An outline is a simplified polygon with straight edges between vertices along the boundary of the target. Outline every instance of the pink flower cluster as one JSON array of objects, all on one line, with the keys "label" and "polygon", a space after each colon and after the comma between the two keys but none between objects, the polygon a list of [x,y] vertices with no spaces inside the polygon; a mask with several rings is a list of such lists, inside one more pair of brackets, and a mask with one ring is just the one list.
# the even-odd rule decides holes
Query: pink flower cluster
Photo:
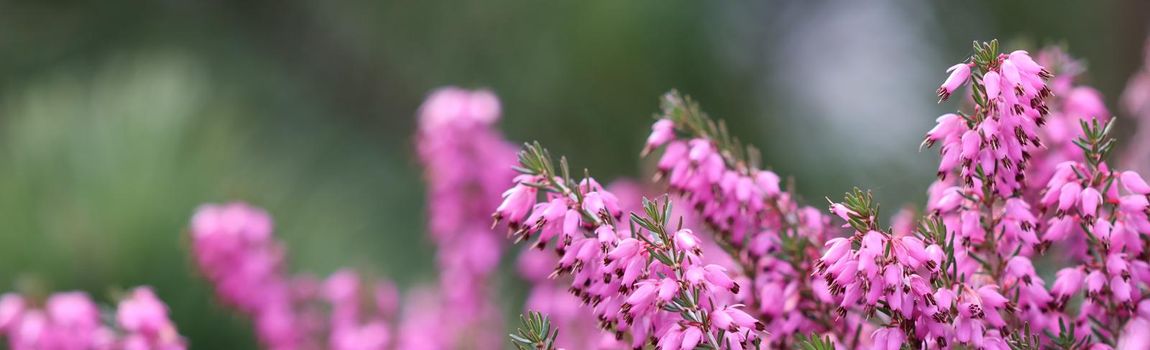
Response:
[{"label": "pink flower cluster", "polygon": [[[542,149],[536,146],[522,152],[521,160],[535,157],[519,164],[528,173],[516,177],[514,187],[504,193],[504,200],[495,213],[495,218],[508,222],[518,240],[535,239],[534,247],[552,246],[560,257],[553,273],[572,277],[570,292],[592,308],[605,330],[615,333],[618,341],[630,336],[630,346],[636,348],[650,342],[662,349],[692,349],[701,344],[717,347],[740,349],[757,343],[764,325],[731,302],[740,289],[721,266],[704,264],[700,255],[699,238],[689,229],[670,230],[665,224],[670,208],[652,203],[645,204],[647,217],[634,216],[629,227],[623,220],[623,212],[616,196],[588,177],[578,182],[552,172],[555,168]],[[538,188],[544,188],[544,201],[537,202]]]},{"label": "pink flower cluster", "polygon": [[506,183],[514,176],[515,148],[503,138],[493,126],[500,116],[500,104],[495,95],[485,90],[471,91],[455,88],[444,88],[432,92],[420,109],[417,147],[428,189],[429,234],[438,247],[437,253],[440,275],[440,289],[437,294],[442,300],[429,305],[421,312],[442,314],[436,327],[414,327],[401,335],[401,342],[425,342],[429,339],[441,340],[443,344],[429,348],[459,348],[464,341],[476,349],[497,349],[503,346],[503,331],[498,306],[492,299],[491,275],[498,266],[504,244],[502,234],[490,228],[490,214],[498,204],[498,197]]},{"label": "pink flower cluster", "polygon": [[1076,319],[1078,325],[1088,325],[1093,323],[1101,328],[1101,332],[1112,338],[1119,338],[1119,328],[1132,318],[1138,316],[1137,308],[1150,308],[1150,302],[1144,302],[1147,288],[1150,284],[1150,264],[1146,259],[1145,234],[1150,231],[1150,220],[1147,216],[1150,188],[1139,174],[1132,171],[1119,172],[1109,170],[1104,163],[1094,166],[1080,162],[1065,162],[1049,182],[1041,205],[1053,214],[1045,238],[1054,242],[1073,239],[1084,240],[1086,244],[1069,245],[1071,256],[1080,263],[1060,270],[1051,290],[1054,305],[1063,308],[1071,298],[1081,293],[1085,296]]},{"label": "pink flower cluster", "polygon": [[220,205],[209,204],[200,207],[191,221],[192,249],[197,263],[205,278],[212,282],[220,299],[252,319],[259,340],[267,349],[385,349],[390,343],[392,335],[386,321],[395,313],[396,293],[391,285],[382,281],[375,289],[375,297],[368,312],[363,312],[361,284],[357,275],[349,270],[337,272],[321,283],[307,276],[291,276],[285,271],[282,245],[274,239],[271,217],[264,211],[239,202]]},{"label": "pink flower cluster", "polygon": [[[1150,348],[1150,187],[1137,172],[1111,169],[1105,160],[1114,147],[1108,113],[1098,91],[1076,83],[1082,66],[1058,50],[1044,50],[1035,60],[1025,50],[999,54],[997,42],[977,44],[973,56],[948,70],[950,75],[938,90],[940,101],[958,94],[969,108],[939,117],[923,145],[939,145],[940,165],[921,218],[911,209],[900,210],[887,230],[879,226],[878,207],[870,194],[855,190],[824,214],[782,187],[779,174],[759,168],[756,150],[739,142],[724,125],[705,115],[694,102],[674,92],[667,94],[642,153],[659,152],[655,174],[671,191],[658,201],[638,200],[648,189],[623,181],[606,188],[588,175],[575,178],[565,158],[556,161],[539,144],[529,144],[517,154],[493,127],[500,116],[500,103],[490,92],[445,88],[432,93],[421,108],[417,147],[428,185],[428,232],[438,249],[439,284],[410,292],[393,340],[390,322],[397,312],[397,290],[385,282],[374,288],[372,302],[363,303],[361,281],[351,269],[337,272],[321,283],[287,274],[268,214],[242,204],[204,205],[192,221],[195,259],[221,299],[253,319],[262,344],[273,349],[436,349],[501,347],[499,308],[490,285],[505,247],[487,216],[506,226],[515,242],[530,241],[518,261],[518,272],[530,286],[526,309],[544,312],[564,332],[557,336],[534,315],[511,340],[518,348],[667,349],[821,348],[930,349]],[[0,328],[5,327],[4,305],[0,305]]]},{"label": "pink flower cluster", "polygon": [[[999,55],[996,43],[983,44],[971,59],[953,67],[938,93],[944,100],[968,84],[972,112],[945,114],[923,144],[942,144],[939,172],[921,221],[903,210],[890,230],[880,230],[871,197],[858,191],[830,208],[851,229],[843,233],[828,226],[829,219],[780,190],[778,175],[756,167],[753,154],[689,101],[672,92],[664,97],[664,115],[653,126],[643,153],[664,149],[656,168],[684,205],[691,208],[714,236],[660,226],[659,207],[648,205],[625,227],[618,198],[589,179],[570,180],[564,162],[561,174],[537,146],[527,148],[520,157],[525,174],[518,177],[494,216],[507,222],[518,240],[532,240],[537,248],[553,247],[559,253],[553,276],[572,276],[571,292],[590,305],[606,330],[641,347],[644,337],[659,348],[689,348],[703,343],[725,324],[731,306],[771,333],[757,335],[771,347],[788,347],[802,335],[829,339],[838,348],[960,348],[1005,349],[1049,346],[1136,349],[1150,345],[1139,332],[1147,330],[1150,302],[1141,301],[1149,286],[1146,242],[1149,187],[1136,172],[1110,170],[1103,159],[1112,147],[1105,108],[1095,90],[1073,84],[1080,67],[1058,51],[1046,50],[1037,63],[1025,50]],[[696,325],[689,311],[661,322],[679,325],[670,329],[648,326],[666,310],[694,310],[690,299],[675,296],[696,281],[705,281],[701,291],[725,306],[694,304],[704,314]],[[730,258],[726,264],[691,263],[699,248],[713,240]],[[1067,264],[1048,285],[1035,265]],[[1053,74],[1044,65],[1064,75],[1047,83]]]},{"label": "pink flower cluster", "polygon": [[46,299],[42,307],[29,298],[16,294],[5,294],[0,297],[0,336],[8,337],[8,349],[19,350],[180,350],[187,348],[185,342],[168,316],[167,306],[147,287],[139,287],[132,290],[119,304],[115,311],[115,324],[105,324],[99,308],[85,292],[64,292],[53,294]]},{"label": "pink flower cluster", "polygon": [[[1044,80],[1050,76],[1046,68],[1038,65],[1023,51],[1015,51],[1009,55],[997,54],[988,48],[974,57],[967,65],[974,67],[976,74],[971,90],[975,106],[971,115],[949,114],[939,118],[937,126],[927,134],[925,144],[942,141],[942,159],[939,169],[940,180],[931,186],[927,209],[942,220],[946,228],[946,236],[936,238],[940,243],[953,245],[951,269],[944,270],[950,283],[943,286],[982,290],[986,288],[997,290],[1020,286],[1001,283],[1004,278],[1023,278],[1029,281],[1025,291],[1012,307],[1020,308],[1018,317],[1038,329],[1044,329],[1049,322],[1046,292],[1037,287],[1043,281],[1032,272],[1030,258],[1041,243],[1039,221],[1033,206],[1023,195],[1032,173],[1047,175],[1046,164],[1041,163],[1033,170],[1029,168],[1031,159],[1036,153],[1040,159],[1050,159],[1054,153],[1047,149],[1061,150],[1067,144],[1055,142],[1044,146],[1040,138],[1040,128],[1048,118],[1047,100],[1051,93]],[[976,330],[977,338],[955,338],[960,342],[982,346],[1004,347],[1006,334],[993,330],[1006,326],[996,319]],[[1055,116],[1055,124],[1076,123],[1077,118],[1059,114]],[[965,180],[958,184],[946,175],[954,173]],[[1022,276],[1011,276],[1006,267],[1012,272],[1021,272]]]},{"label": "pink flower cluster", "polygon": [[[883,321],[880,328],[872,332],[872,347],[878,349],[898,349],[902,343],[915,339],[929,348],[943,348],[956,343],[965,343],[987,348],[999,348],[1007,346],[998,330],[1005,325],[1003,313],[1013,312],[1013,306],[994,284],[976,286],[960,283],[947,286],[948,278],[941,275],[946,253],[938,243],[924,241],[914,235],[901,235],[873,230],[855,232],[850,238],[836,238],[828,241],[826,250],[819,261],[819,272],[828,282],[831,292],[841,297],[838,312],[841,316],[852,310]],[[846,221],[860,218],[860,213],[835,203],[836,212]],[[941,283],[944,287],[936,288]]]},{"label": "pink flower cluster", "polygon": [[[929,146],[941,141],[942,160],[938,169],[939,177],[945,179],[954,169],[959,169],[958,174],[971,187],[980,188],[984,185],[1001,196],[1008,197],[1021,189],[1026,164],[1032,148],[1041,146],[1037,131],[1039,126],[1045,124],[1045,117],[1049,110],[1045,100],[1052,93],[1043,80],[1050,77],[1050,73],[1033,61],[1025,51],[1015,51],[1008,55],[1001,54],[986,63],[985,71],[975,75],[973,81],[979,100],[972,115],[948,114],[939,117],[937,126],[928,133],[924,144]],[[959,63],[950,69],[951,75],[939,90],[943,101],[959,87],[972,80],[971,68],[976,62]]]},{"label": "pink flower cluster", "polygon": [[[719,140],[707,136],[710,132],[699,119],[701,114],[693,104],[676,93],[670,93],[663,96],[664,114],[653,126],[644,151],[665,148],[657,164],[659,177],[666,178],[670,188],[679,194],[715,234],[715,239],[728,250],[747,283],[749,291],[737,295],[737,302],[750,306],[766,322],[769,340],[780,347],[792,340],[792,334],[826,330],[825,323],[831,298],[822,280],[810,277],[819,246],[825,241],[829,220],[818,209],[798,204],[790,193],[780,189],[780,177],[773,172],[755,168],[747,161],[730,152],[724,153]],[[814,299],[801,297],[813,293],[820,298]],[[780,259],[780,252],[791,258]],[[765,302],[769,300],[779,300],[784,302]]]},{"label": "pink flower cluster", "polygon": [[[622,342],[615,339],[614,333],[601,331],[598,325],[598,320],[593,313],[582,307],[582,299],[568,292],[572,276],[556,276],[551,274],[560,257],[549,251],[538,249],[526,249],[520,254],[517,266],[521,277],[530,284],[530,289],[524,309],[547,314],[555,326],[563,331],[556,341],[559,347],[569,349],[615,349],[626,348]],[[645,190],[637,183],[627,180],[617,180],[607,186],[606,190],[616,196],[622,210],[637,212],[642,211],[641,202]]]},{"label": "pink flower cluster", "polygon": [[[1056,51],[1046,51],[1040,61],[1056,64],[1067,75],[1051,81],[1060,96],[1052,99],[1042,81],[1049,74],[1021,51],[991,59],[978,53],[967,65],[974,67],[972,94],[975,105],[972,115],[949,114],[939,119],[939,125],[927,135],[927,144],[943,141],[940,181],[932,186],[928,209],[944,223],[945,232],[936,236],[940,244],[953,247],[935,290],[977,290],[982,302],[978,307],[986,316],[961,325],[962,308],[949,329],[939,328],[955,336],[941,338],[981,347],[1007,349],[1008,338],[1026,327],[1040,333],[1053,334],[1100,349],[1116,345],[1123,326],[1131,319],[1146,282],[1131,276],[1142,264],[1135,257],[1144,251],[1143,237],[1148,231],[1146,194],[1150,191],[1137,173],[1110,171],[1103,158],[1113,144],[1106,137],[1110,125],[1099,123],[1107,118],[1097,93],[1087,87],[1074,87],[1071,82],[1078,69],[1075,62]],[[1034,260],[1073,265],[1058,272],[1049,289],[1035,268]],[[1068,302],[1082,291],[1087,297],[1076,313],[1068,309]],[[1015,120],[1012,136],[1004,136],[1003,120]],[[906,333],[929,344],[931,340],[922,336],[922,327]],[[967,180],[957,185],[945,175],[952,171]],[[1059,251],[1064,259],[1040,254],[1047,251]],[[1051,120],[1049,128],[1032,129],[1044,120]],[[1003,138],[1019,141],[1004,147]],[[988,300],[993,300],[994,312],[988,312]],[[1044,106],[1053,105],[1048,119]],[[955,157],[964,165],[954,168]],[[1129,194],[1120,194],[1119,187],[1125,188]],[[1003,98],[1002,91],[1014,93]]]},{"label": "pink flower cluster", "polygon": [[[581,299],[568,292],[571,281],[571,275],[560,276],[552,275],[553,267],[557,265],[559,256],[546,250],[538,249],[525,249],[520,256],[518,266],[521,276],[531,285],[525,309],[546,314],[556,327],[563,330],[563,334],[558,337],[557,343],[560,348],[573,349],[615,349],[628,348],[626,344],[616,339],[614,332],[604,332],[599,329],[597,317],[583,306]],[[643,210],[642,199],[649,191],[633,180],[617,180],[607,186],[606,191],[615,195],[623,212],[639,212]],[[704,264],[716,264],[728,268],[735,266],[731,259],[711,240],[700,239],[699,243],[704,255]],[[684,218],[684,224],[691,228],[696,221],[688,208],[673,207],[672,216]],[[740,291],[739,295],[747,295],[747,291]],[[737,282],[744,286],[746,282]]]}]

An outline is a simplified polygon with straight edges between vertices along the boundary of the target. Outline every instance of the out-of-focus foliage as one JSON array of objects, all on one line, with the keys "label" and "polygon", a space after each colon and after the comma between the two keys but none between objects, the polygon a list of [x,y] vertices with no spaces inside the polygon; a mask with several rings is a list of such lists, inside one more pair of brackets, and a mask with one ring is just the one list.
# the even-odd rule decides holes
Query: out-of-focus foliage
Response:
[{"label": "out-of-focus foliage", "polygon": [[[445,84],[492,88],[504,102],[503,130],[516,141],[541,140],[596,172],[596,178],[646,175],[637,155],[661,93],[674,87],[699,99],[714,116],[728,120],[735,135],[763,149],[765,162],[780,174],[799,177],[799,193],[815,199],[856,186],[873,188],[882,203],[923,200],[933,154],[912,151],[943,107],[933,105],[933,91],[945,75],[935,69],[968,53],[953,51],[976,39],[1026,40],[1038,44],[1065,42],[1072,54],[1087,58],[1092,79],[1112,103],[1138,61],[1150,11],[1146,2],[1130,0],[1053,5],[1045,2],[936,4],[880,1],[861,8],[849,1],[719,4],[704,2],[324,1],[127,0],[110,2],[13,1],[0,4],[0,288],[34,290],[84,289],[108,296],[109,289],[149,283],[172,308],[172,315],[195,349],[252,348],[253,340],[244,323],[213,303],[210,292],[189,264],[183,229],[197,203],[241,199],[269,208],[289,249],[293,270],[325,273],[347,264],[409,285],[434,280],[430,247],[423,235],[422,188],[413,157],[414,112],[427,91]],[[509,315],[518,314],[519,300],[508,300]]]}]

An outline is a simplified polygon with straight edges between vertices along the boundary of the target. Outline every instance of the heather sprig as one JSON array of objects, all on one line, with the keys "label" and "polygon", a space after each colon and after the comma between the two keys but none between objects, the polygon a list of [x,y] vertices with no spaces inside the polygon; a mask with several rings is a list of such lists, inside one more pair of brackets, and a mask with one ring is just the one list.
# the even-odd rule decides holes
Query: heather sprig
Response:
[{"label": "heather sprig", "polygon": [[[971,94],[976,104],[971,114],[948,114],[938,118],[938,125],[928,133],[924,145],[931,146],[937,141],[942,141],[939,180],[932,188],[932,198],[928,208],[942,216],[949,226],[956,228],[961,245],[972,248],[970,259],[987,268],[992,277],[999,277],[1007,261],[1021,248],[1038,245],[1039,241],[1036,233],[1037,219],[1021,192],[1026,181],[1026,172],[1031,154],[1042,147],[1038,132],[1048,111],[1044,100],[1051,95],[1044,81],[1051,76],[1045,68],[1035,63],[1025,51],[1014,51],[1008,55],[998,53],[998,43],[975,43],[975,53],[967,62],[957,65],[939,92],[951,91],[971,80]],[[962,181],[959,185],[947,176],[954,172]],[[973,78],[963,71],[963,67],[973,68]],[[975,272],[967,268],[967,274]]]},{"label": "heather sprig", "polygon": [[[536,247],[553,246],[560,257],[553,275],[572,277],[571,292],[593,308],[604,329],[615,333],[618,341],[629,337],[633,348],[649,342],[663,348],[733,348],[758,347],[763,324],[729,301],[741,290],[721,266],[703,263],[698,237],[689,229],[679,227],[673,230],[669,226],[672,207],[667,197],[660,202],[644,200],[642,213],[632,213],[625,222],[617,198],[588,176],[578,181],[573,180],[565,158],[560,158],[559,168],[546,149],[536,143],[527,145],[520,153],[520,175],[495,215],[495,219],[522,220],[520,225],[511,225],[512,235],[518,242],[537,236]],[[536,204],[533,189],[545,193],[545,201]],[[521,200],[523,193],[531,193],[530,200]]]},{"label": "heather sprig", "polygon": [[[650,236],[641,234],[635,235],[645,243],[651,257],[674,270],[677,279],[686,280],[686,288],[678,287],[677,295],[664,303],[662,308],[667,311],[679,314],[683,319],[700,326],[706,333],[706,339],[712,347],[718,349],[725,332],[735,332],[740,328],[750,327],[762,332],[764,326],[756,320],[734,321],[735,316],[744,319],[748,318],[734,313],[742,312],[736,308],[719,309],[710,313],[704,308],[703,303],[715,303],[715,300],[702,300],[713,291],[706,287],[711,286],[729,289],[733,293],[738,293],[740,286],[726,276],[722,268],[715,265],[708,265],[700,269],[698,262],[689,260],[698,259],[698,238],[680,226],[673,231],[668,226],[672,210],[671,202],[665,195],[661,203],[643,198],[644,216],[631,212],[631,222],[649,232]],[[698,281],[691,282],[692,278],[706,280],[709,284]],[[642,232],[633,228],[631,232]],[[692,269],[687,268],[692,265],[697,265]],[[717,334],[712,333],[712,329],[717,330]],[[722,312],[722,316],[715,315]]]},{"label": "heather sprig", "polygon": [[422,342],[429,338],[439,340],[444,347],[454,347],[465,343],[475,349],[497,349],[501,347],[502,320],[491,282],[506,246],[502,233],[488,225],[490,215],[498,203],[498,196],[515,174],[510,167],[515,164],[515,147],[501,135],[495,125],[501,117],[501,108],[498,98],[490,91],[447,87],[433,91],[420,108],[416,144],[426,186],[428,235],[436,246],[436,261],[439,268],[438,302],[423,312],[437,315],[440,325],[435,331],[408,326],[400,337],[402,342]]},{"label": "heather sprig", "polygon": [[[820,330],[825,331],[836,327],[828,316],[831,310],[829,294],[822,292],[821,281],[809,277],[821,245],[830,231],[829,222],[817,209],[799,204],[791,193],[780,188],[780,177],[771,171],[759,169],[758,152],[753,146],[745,145],[732,135],[722,121],[716,121],[705,114],[693,100],[672,90],[662,97],[662,110],[654,124],[644,152],[662,148],[658,163],[657,177],[665,179],[670,187],[702,220],[713,233],[714,240],[735,262],[748,282],[748,294],[739,293],[740,300],[767,322],[772,346],[785,346],[791,342],[794,334]],[[780,304],[765,300],[788,300]]]},{"label": "heather sprig", "polygon": [[[970,81],[970,96],[974,103],[973,111],[948,114],[938,118],[938,125],[927,134],[924,145],[929,146],[942,141],[939,178],[932,187],[928,209],[941,224],[927,232],[935,232],[933,240],[944,245],[946,256],[944,266],[934,284],[940,290],[950,291],[962,302],[965,290],[978,290],[977,298],[966,298],[967,302],[980,300],[978,312],[959,312],[944,319],[954,319],[954,341],[976,346],[1003,345],[1009,333],[1008,328],[1019,328],[1027,322],[1043,325],[1050,316],[1045,305],[1051,298],[1033,268],[1029,255],[1041,248],[1038,234],[1042,223],[1024,193],[1027,186],[1030,158],[1043,149],[1040,130],[1049,111],[1045,100],[1052,95],[1045,82],[1052,75],[1023,50],[1001,55],[997,41],[974,44],[974,53],[967,61],[950,68],[951,74],[939,89],[940,103],[959,87]],[[982,314],[995,316],[984,320]],[[937,342],[947,341],[945,334]]]},{"label": "heather sprig", "polygon": [[1062,310],[1073,296],[1083,293],[1085,298],[1078,311],[1074,327],[1060,325],[1060,333],[1055,343],[1074,344],[1065,338],[1069,327],[1071,337],[1074,330],[1091,335],[1093,340],[1116,347],[1126,324],[1144,315],[1134,312],[1143,299],[1145,287],[1150,280],[1144,275],[1150,267],[1146,262],[1146,232],[1150,230],[1147,199],[1150,189],[1140,175],[1133,171],[1111,171],[1105,161],[1114,141],[1109,135],[1113,122],[1102,124],[1096,121],[1082,123],[1082,135],[1075,143],[1082,151],[1084,161],[1068,161],[1062,164],[1046,186],[1041,203],[1052,215],[1050,228],[1047,232],[1047,241],[1056,242],[1076,238],[1084,244],[1069,246],[1081,263],[1060,270],[1051,293],[1055,298],[1055,306]]},{"label": "heather sprig", "polygon": [[372,290],[372,305],[366,308],[361,304],[365,291],[357,274],[350,270],[340,270],[321,282],[305,275],[292,275],[286,271],[283,246],[273,235],[273,224],[267,212],[243,203],[236,202],[225,204],[206,204],[198,208],[191,221],[190,233],[195,261],[203,276],[213,285],[218,298],[250,319],[261,345],[271,349],[385,349],[391,344],[392,336],[388,321],[395,308],[395,294],[388,283],[382,282]]},{"label": "heather sprig", "polygon": [[[922,145],[930,147],[940,140],[945,144],[940,149],[942,156],[938,171],[941,180],[953,171],[970,187],[983,187],[978,191],[993,192],[1002,197],[1010,197],[1021,188],[1030,154],[1035,147],[1043,147],[1036,131],[1042,126],[1049,111],[1045,100],[1052,94],[1044,81],[1052,76],[1045,68],[1034,62],[1026,51],[1015,51],[1009,54],[999,54],[997,42],[974,44],[975,52],[969,59],[950,68],[951,74],[939,89],[940,103],[960,87],[970,82],[972,99],[976,103],[972,112],[947,114],[939,117],[937,126],[928,133]],[[990,198],[992,193],[979,193],[977,197]]]},{"label": "heather sprig", "polygon": [[[930,231],[924,231],[917,235],[899,235],[890,230],[880,230],[874,220],[878,213],[878,207],[871,195],[856,188],[844,195],[844,203],[831,203],[831,210],[851,227],[854,233],[848,237],[830,239],[817,265],[816,273],[827,281],[830,293],[841,297],[836,313],[841,318],[850,313],[859,313],[879,326],[870,333],[874,348],[883,349],[897,349],[904,343],[913,344],[914,349],[947,334],[929,330],[965,314],[951,312],[951,301],[957,302],[961,311],[963,301],[979,305],[1001,303],[1002,297],[992,290],[979,289],[975,294],[963,287],[939,286],[938,282],[944,280],[944,262],[948,260],[947,253],[934,240]],[[985,303],[976,300],[996,297],[993,302]],[[924,228],[934,228],[929,220],[924,220]],[[918,330],[920,325],[929,327]],[[854,342],[859,341],[856,333]]]}]

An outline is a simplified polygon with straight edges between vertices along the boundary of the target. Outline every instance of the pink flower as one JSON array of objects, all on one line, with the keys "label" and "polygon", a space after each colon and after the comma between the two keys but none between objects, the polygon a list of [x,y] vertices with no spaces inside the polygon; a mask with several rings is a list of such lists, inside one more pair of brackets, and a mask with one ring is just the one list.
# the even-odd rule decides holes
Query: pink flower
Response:
[{"label": "pink flower", "polygon": [[658,288],[658,284],[648,281],[644,281],[637,284],[637,288],[629,295],[628,295],[625,303],[633,308],[638,307],[642,307],[651,304],[656,296],[656,292]]},{"label": "pink flower", "polygon": [[1080,203],[1083,216],[1093,219],[1097,213],[1099,205],[1102,201],[1102,195],[1095,189],[1091,187],[1084,188],[1081,193]]},{"label": "pink flower", "polygon": [[674,238],[677,248],[684,250],[691,250],[695,251],[699,250],[699,239],[693,233],[690,229],[683,229],[676,232]]},{"label": "pink flower", "polygon": [[121,327],[129,333],[129,339],[125,342],[143,349],[160,349],[171,350],[184,349],[186,346],[183,338],[179,336],[172,321],[169,319],[167,306],[163,304],[149,287],[138,287],[132,291],[129,297],[120,302],[117,311],[117,320]]},{"label": "pink flower", "polygon": [[679,327],[671,327],[671,328],[658,337],[657,348],[661,350],[669,350],[680,349],[682,348],[683,330]]},{"label": "pink flower", "polygon": [[1138,317],[1133,319],[1124,327],[1120,337],[1118,339],[1117,349],[1124,350],[1145,349],[1150,348],[1150,322],[1146,318]]},{"label": "pink flower", "polygon": [[830,210],[832,213],[846,221],[848,221],[852,218],[850,217],[858,214],[852,211],[845,206],[839,203],[833,203],[830,208]]},{"label": "pink flower", "polygon": [[1109,282],[1109,285],[1114,298],[1117,302],[1129,302],[1133,296],[1131,295],[1133,287],[1128,281],[1120,276],[1112,276]]},{"label": "pink flower", "polygon": [[1001,82],[999,73],[995,71],[991,71],[986,73],[983,77],[983,82],[986,88],[987,97],[992,100],[998,98],[1001,90]]},{"label": "pink flower", "polygon": [[702,332],[699,328],[695,327],[687,327],[683,332],[681,341],[680,350],[693,350],[698,346],[702,339]]},{"label": "pink flower", "polygon": [[86,293],[80,292],[65,292],[52,295],[46,302],[46,309],[50,318],[56,323],[63,326],[88,328],[96,326],[99,322],[99,311],[94,302],[90,299]]},{"label": "pink flower", "polygon": [[727,307],[723,310],[731,319],[732,324],[742,328],[761,330],[765,329],[765,325],[741,309],[733,307]]},{"label": "pink flower", "polygon": [[898,350],[906,340],[905,335],[900,329],[896,328],[884,327],[876,330],[872,333],[873,349],[878,350]]},{"label": "pink flower", "polygon": [[121,302],[117,311],[117,320],[121,327],[127,331],[150,334],[155,334],[172,326],[168,316],[167,307],[159,300],[151,289],[147,287],[140,287],[133,290],[128,298]]},{"label": "pink flower", "polygon": [[1082,191],[1082,186],[1075,182],[1070,182],[1063,185],[1060,192],[1058,209],[1063,212],[1070,210],[1078,201]]},{"label": "pink flower", "polygon": [[837,261],[840,259],[850,251],[850,242],[848,239],[839,237],[828,240],[825,244],[827,248],[820,260],[827,262],[827,261],[832,262]]},{"label": "pink flower", "polygon": [[523,223],[523,221],[536,199],[536,189],[529,186],[519,185],[512,188],[503,193],[503,202],[496,208],[494,217],[497,221],[504,220],[508,221],[510,226],[515,227]]},{"label": "pink flower", "polygon": [[3,333],[13,328],[13,327],[22,316],[27,307],[24,298],[16,294],[8,293],[0,296],[0,333]]},{"label": "pink flower", "polygon": [[674,138],[674,123],[668,119],[661,119],[652,125],[652,132],[648,138],[643,152],[646,153],[658,147],[665,145],[666,143]]},{"label": "pink flower", "polygon": [[968,81],[971,74],[971,64],[961,63],[953,66],[947,69],[950,74],[938,90],[938,94],[940,101],[944,101],[959,87]]},{"label": "pink flower", "polygon": [[710,264],[703,267],[703,276],[707,282],[719,288],[730,290],[733,293],[738,293],[740,287],[727,275],[725,267],[713,264]]},{"label": "pink flower", "polygon": [[1066,299],[1080,290],[1085,278],[1084,272],[1078,268],[1065,268],[1057,272],[1055,281],[1051,289],[1051,293],[1060,298]]},{"label": "pink flower", "polygon": [[780,194],[780,179],[778,175],[770,171],[760,171],[755,174],[755,183],[766,197],[774,197]]},{"label": "pink flower", "polygon": [[711,312],[710,316],[714,326],[719,329],[724,329],[730,331],[736,330],[738,327],[732,327],[734,324],[734,320],[726,311],[722,309],[718,309]]},{"label": "pink flower", "polygon": [[1131,171],[1126,171],[1121,173],[1120,181],[1126,190],[1141,195],[1150,195],[1150,185],[1147,184],[1138,173]]}]

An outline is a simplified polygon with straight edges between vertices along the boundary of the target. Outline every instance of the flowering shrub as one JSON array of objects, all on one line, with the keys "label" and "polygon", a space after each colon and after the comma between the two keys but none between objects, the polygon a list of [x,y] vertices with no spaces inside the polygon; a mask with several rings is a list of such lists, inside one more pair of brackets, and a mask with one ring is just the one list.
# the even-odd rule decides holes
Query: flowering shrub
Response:
[{"label": "flowering shrub", "polygon": [[937,91],[939,102],[957,100],[959,111],[940,116],[921,146],[939,150],[938,177],[927,190],[930,198],[920,213],[904,208],[883,228],[879,207],[869,192],[856,189],[824,211],[811,206],[781,184],[780,175],[762,168],[755,148],[740,142],[723,123],[707,116],[694,101],[674,91],[663,96],[661,109],[641,154],[655,156],[657,182],[646,187],[625,180],[604,186],[586,170],[574,171],[565,157],[553,157],[540,143],[528,143],[518,152],[493,128],[500,115],[499,101],[489,92],[447,88],[433,92],[420,110],[417,147],[428,188],[428,232],[437,249],[438,284],[411,291],[399,318],[396,288],[384,280],[368,292],[352,270],[341,270],[321,282],[284,271],[284,247],[274,239],[268,214],[244,204],[206,205],[192,219],[193,252],[204,277],[214,285],[220,300],[250,318],[263,346],[275,349],[496,349],[505,343],[491,278],[507,246],[500,231],[525,247],[518,257],[519,274],[531,287],[521,326],[509,339],[519,349],[734,349],[759,348],[846,349],[1150,349],[1150,301],[1143,300],[1149,284],[1150,187],[1137,172],[1114,169],[1107,162],[1115,146],[1112,122],[1097,90],[1078,84],[1081,65],[1059,50],[999,52],[998,42],[976,43],[971,57],[953,66]]},{"label": "flowering shrub", "polygon": [[[1059,49],[1006,52],[994,41],[976,44],[970,57],[950,67],[936,94],[956,111],[940,116],[920,147],[940,152],[937,174],[922,208],[884,213],[868,191],[854,190],[824,206],[802,198],[760,160],[757,149],[741,142],[721,121],[707,116],[695,101],[674,91],[666,94],[640,154],[652,163],[655,182],[622,179],[604,183],[533,141],[518,149],[497,130],[502,105],[492,92],[447,88],[432,92],[419,110],[415,147],[427,189],[427,236],[436,249],[437,280],[401,293],[392,282],[344,268],[322,277],[288,271],[288,247],[276,238],[271,214],[245,203],[203,204],[192,216],[187,233],[189,255],[220,304],[248,321],[262,349],[499,349],[511,345],[521,349],[1150,349],[1150,186],[1142,176],[1150,164],[1150,61],[1132,75],[1119,109],[1136,121],[1131,144],[1120,149],[1113,136],[1120,134],[1100,92],[1080,82],[1085,66]],[[111,306],[82,291],[0,294],[0,339],[13,350],[184,349],[195,343],[181,335],[158,291],[144,285],[116,295]],[[504,305],[499,266],[514,259],[516,275],[528,288],[524,305]],[[521,327],[508,333],[504,310],[522,311]]]},{"label": "flowering shrub", "polygon": [[[601,321],[601,327],[638,349],[648,343],[661,349],[787,347],[797,344],[809,348],[982,348],[986,349],[1093,348],[1147,348],[1144,337],[1150,305],[1141,301],[1150,279],[1150,265],[1145,260],[1149,187],[1137,172],[1112,170],[1105,160],[1114,145],[1105,108],[1094,90],[1074,85],[1075,63],[1052,50],[1036,60],[1023,50],[1000,54],[997,42],[976,44],[973,56],[949,69],[950,75],[937,91],[941,102],[962,95],[969,109],[939,117],[937,126],[928,133],[923,146],[938,147],[942,157],[924,214],[918,221],[902,212],[891,229],[878,226],[879,210],[869,193],[857,190],[829,208],[847,230],[838,230],[819,212],[804,206],[780,188],[777,174],[757,168],[756,151],[731,136],[723,124],[706,117],[693,102],[673,92],[664,97],[663,113],[654,126],[643,153],[663,149],[656,167],[679,203],[693,209],[711,235],[695,235],[702,227],[668,227],[670,199],[646,203],[640,213],[623,214],[615,197],[591,179],[572,180],[565,158],[557,165],[537,143],[529,145],[520,153],[520,173],[494,217],[508,223],[516,241],[532,240],[537,248],[551,244],[560,258],[554,269],[557,275],[574,275],[571,289]],[[733,259],[733,266],[702,265],[696,246],[711,238]],[[1048,285],[1035,268],[1035,261],[1065,266]],[[1051,83],[1053,67],[1067,74]]]}]

